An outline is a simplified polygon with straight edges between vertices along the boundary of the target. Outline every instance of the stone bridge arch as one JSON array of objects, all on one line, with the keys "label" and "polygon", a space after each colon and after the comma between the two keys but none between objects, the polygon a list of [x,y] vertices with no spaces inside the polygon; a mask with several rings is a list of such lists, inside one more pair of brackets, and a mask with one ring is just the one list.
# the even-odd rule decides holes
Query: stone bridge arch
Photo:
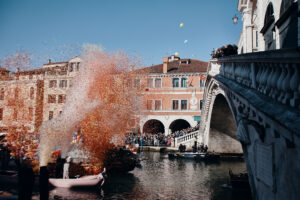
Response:
[{"label": "stone bridge arch", "polygon": [[241,144],[237,138],[237,131],[236,110],[235,106],[232,101],[230,101],[225,91],[220,87],[218,82],[212,79],[207,86],[207,89],[205,97],[205,105],[203,111],[203,119],[201,123],[200,134],[200,141],[207,145],[210,151],[221,153],[243,153]]}]

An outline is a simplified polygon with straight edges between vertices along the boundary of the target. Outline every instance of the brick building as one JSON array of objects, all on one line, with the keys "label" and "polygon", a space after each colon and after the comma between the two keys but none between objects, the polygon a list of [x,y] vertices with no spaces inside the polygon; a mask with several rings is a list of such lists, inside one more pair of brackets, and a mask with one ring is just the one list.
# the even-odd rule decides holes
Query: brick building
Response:
[{"label": "brick building", "polygon": [[143,86],[142,93],[144,108],[147,111],[140,117],[139,124],[140,132],[149,133],[162,132],[166,135],[172,132],[197,125],[200,120],[203,95],[207,66],[207,62],[193,59],[181,59],[175,56],[163,57],[163,63],[141,69],[135,70],[136,77],[133,83],[134,87]]},{"label": "brick building", "polygon": [[[206,62],[193,59],[181,59],[178,57],[172,56],[163,59],[163,63],[141,69],[133,70],[134,75],[134,79],[130,81],[131,87],[141,89],[144,108],[143,114],[132,120],[129,125],[131,128],[135,127],[137,131],[148,133],[162,132],[166,134],[181,129],[196,125],[200,119],[204,85],[207,66]],[[79,70],[81,60],[79,57],[75,57],[70,60],[63,62],[51,62],[51,60],[41,68],[31,70],[16,72],[10,75],[9,71],[2,69],[0,85],[0,131],[5,132],[7,126],[13,125],[18,126],[22,124],[26,125],[31,132],[37,131],[42,122],[55,118],[60,115],[63,111],[66,100],[66,95],[68,90],[72,85],[72,80]],[[22,100],[22,109],[16,106],[12,100],[16,98]]]}]

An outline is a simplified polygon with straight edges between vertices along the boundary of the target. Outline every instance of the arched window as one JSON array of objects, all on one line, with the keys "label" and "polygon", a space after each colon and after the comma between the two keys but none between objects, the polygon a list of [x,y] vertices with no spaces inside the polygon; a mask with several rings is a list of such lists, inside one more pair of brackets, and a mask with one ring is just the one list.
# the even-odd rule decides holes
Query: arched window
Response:
[{"label": "arched window", "polygon": [[274,11],[272,3],[270,3],[267,8],[264,21],[264,25],[268,25],[266,24],[271,23],[275,20],[274,15]]},{"label": "arched window", "polygon": [[34,88],[32,86],[30,89],[30,99],[34,99]]},{"label": "arched window", "polygon": [[179,78],[173,78],[172,83],[173,87],[179,87]]},{"label": "arched window", "polygon": [[272,3],[269,3],[269,4],[266,10],[264,21],[264,26],[260,32],[263,34],[265,42],[265,50],[269,50],[276,49],[276,43],[275,26],[275,22],[274,11]]},{"label": "arched window", "polygon": [[187,87],[187,78],[182,78],[181,81],[181,87]]},{"label": "arched window", "polygon": [[298,19],[297,14],[298,6],[297,1],[291,0],[282,0],[280,10],[280,17],[278,21],[277,20],[276,25],[279,31],[279,35],[280,39],[279,38],[280,44],[280,48],[295,48],[297,47],[298,33]]},{"label": "arched window", "polygon": [[281,6],[280,9],[280,17],[287,11],[292,4],[293,4],[294,0],[282,0]]}]

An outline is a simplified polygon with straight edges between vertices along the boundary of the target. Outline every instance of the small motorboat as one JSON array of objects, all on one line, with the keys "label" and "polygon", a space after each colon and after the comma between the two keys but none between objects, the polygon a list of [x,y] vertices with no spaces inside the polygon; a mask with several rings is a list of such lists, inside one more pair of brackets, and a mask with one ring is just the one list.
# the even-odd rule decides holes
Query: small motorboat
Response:
[{"label": "small motorboat", "polygon": [[194,152],[175,152],[173,153],[169,153],[168,156],[170,158],[181,158],[190,159],[194,159],[198,156],[200,156],[206,153],[197,152],[193,153]]},{"label": "small motorboat", "polygon": [[199,161],[205,161],[210,162],[219,161],[220,159],[220,154],[208,152],[207,153],[203,153],[196,155],[195,159]]},{"label": "small motorboat", "polygon": [[101,185],[101,187],[104,183],[104,178],[102,174],[102,173],[98,175],[92,175],[84,176],[80,178],[74,179],[62,179],[50,178],[49,181],[54,187],[68,188],[83,187],[90,187],[95,186],[100,183]]}]

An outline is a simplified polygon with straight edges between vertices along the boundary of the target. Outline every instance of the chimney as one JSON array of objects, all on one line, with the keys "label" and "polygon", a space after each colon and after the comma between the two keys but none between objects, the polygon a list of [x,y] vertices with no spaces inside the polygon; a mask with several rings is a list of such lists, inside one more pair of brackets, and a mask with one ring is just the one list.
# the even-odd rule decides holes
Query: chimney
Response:
[{"label": "chimney", "polygon": [[163,57],[163,73],[166,74],[168,69],[168,57]]},{"label": "chimney", "polygon": [[51,59],[48,59],[48,64],[51,64]]},{"label": "chimney", "polygon": [[130,67],[130,71],[134,71],[134,66],[132,64]]}]

